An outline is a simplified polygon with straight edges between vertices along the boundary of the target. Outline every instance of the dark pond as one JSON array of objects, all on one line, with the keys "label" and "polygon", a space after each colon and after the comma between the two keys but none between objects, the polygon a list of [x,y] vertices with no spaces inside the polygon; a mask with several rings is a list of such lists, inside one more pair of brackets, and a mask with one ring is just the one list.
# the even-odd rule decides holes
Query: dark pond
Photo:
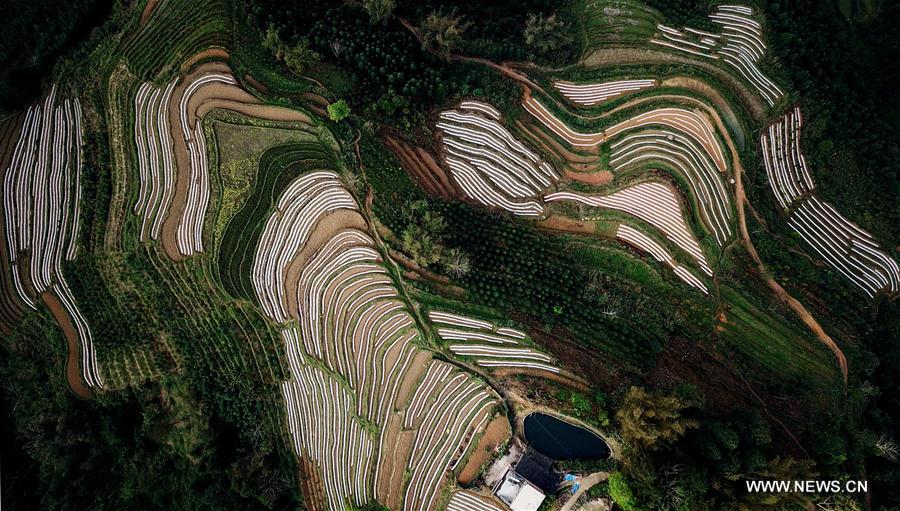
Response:
[{"label": "dark pond", "polygon": [[524,433],[526,441],[535,449],[545,455],[556,460],[593,460],[609,457],[610,451],[604,440],[589,430],[569,423],[543,413],[532,413],[524,418]]}]

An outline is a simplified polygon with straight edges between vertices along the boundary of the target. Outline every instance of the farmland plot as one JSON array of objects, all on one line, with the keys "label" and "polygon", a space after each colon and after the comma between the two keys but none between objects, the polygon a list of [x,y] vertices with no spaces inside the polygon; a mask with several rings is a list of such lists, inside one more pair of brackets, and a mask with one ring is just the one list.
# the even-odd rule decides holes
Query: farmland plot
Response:
[{"label": "farmland plot", "polygon": [[658,33],[650,39],[651,43],[714,61],[722,62],[735,71],[745,80],[752,85],[757,92],[771,107],[784,96],[784,92],[759,69],[759,62],[768,51],[763,38],[762,24],[753,18],[754,10],[750,7],[735,5],[719,5],[714,13],[709,15],[711,22],[722,27],[720,34],[686,27],[680,30],[663,24],[657,24]]},{"label": "farmland plot", "polygon": [[587,107],[594,106],[637,91],[656,86],[658,82],[652,79],[635,79],[631,80],[622,80],[599,83],[576,83],[565,81],[554,81],[554,86],[566,99],[579,106]]},{"label": "farmland plot", "polygon": [[262,119],[310,123],[310,118],[304,113],[284,108],[261,105],[258,99],[241,89],[225,63],[209,63],[201,65],[188,76],[172,81],[162,88],[145,81],[139,88],[134,99],[135,116],[134,137],[137,151],[139,191],[133,212],[141,218],[141,240],[162,238],[164,248],[173,259],[191,256],[204,250],[203,230],[210,199],[210,173],[203,119],[211,110],[227,110]]},{"label": "farmland plot", "polygon": [[258,242],[252,270],[253,289],[268,318],[281,324],[291,377],[282,386],[288,413],[288,425],[297,456],[311,458],[325,483],[326,507],[343,510],[347,505],[361,506],[373,498],[394,509],[415,510],[433,509],[442,485],[465,457],[477,433],[484,428],[499,400],[484,384],[448,364],[432,360],[430,354],[414,346],[419,333],[397,292],[372,239],[347,217],[359,214],[357,204],[333,172],[315,171],[299,176],[282,192]]},{"label": "farmland plot", "polygon": [[640,250],[650,254],[658,261],[666,264],[671,267],[678,277],[690,285],[698,289],[705,294],[709,294],[705,285],[687,269],[677,263],[668,251],[651,238],[637,230],[624,224],[620,224],[617,229],[616,238],[631,245]]},{"label": "farmland plot", "polygon": [[648,222],[660,231],[673,243],[694,258],[699,266],[707,275],[712,276],[712,272],[697,240],[687,225],[681,213],[681,206],[675,191],[663,183],[656,181],[639,183],[608,195],[598,196],[567,192],[557,192],[546,195],[544,199],[551,202],[566,200],[576,201],[590,206],[610,208],[622,211]]},{"label": "farmland plot", "polygon": [[800,135],[802,127],[802,116],[799,108],[795,108],[771,125],[760,137],[765,167],[772,192],[783,209],[789,211],[788,224],[824,261],[870,297],[883,290],[893,293],[900,289],[900,271],[897,264],[886,252],[882,250],[872,236],[840,214],[834,207],[815,196],[815,185],[807,168],[800,144]]},{"label": "farmland plot", "polygon": [[447,511],[501,511],[505,508],[486,497],[480,496],[472,492],[464,490],[458,490],[453,493],[448,504]]},{"label": "farmland plot", "polygon": [[452,177],[468,197],[482,204],[503,209],[522,216],[541,216],[543,209],[542,205],[533,198],[559,178],[557,172],[537,154],[519,141],[498,121],[499,113],[489,105],[469,101],[461,104],[459,110],[442,111],[437,127],[441,130],[444,153],[444,161],[450,169]]},{"label": "farmland plot", "polygon": [[436,332],[441,339],[449,343],[448,348],[454,354],[474,358],[477,365],[487,368],[528,369],[557,374],[561,370],[554,365],[554,359],[548,355],[522,344],[528,339],[526,333],[510,328],[497,326],[485,321],[440,311],[430,311],[429,318],[436,326]]},{"label": "farmland plot", "polygon": [[783,209],[787,209],[799,198],[813,191],[814,185],[801,150],[800,141],[800,136],[802,128],[802,116],[798,106],[779,120],[771,124],[768,129],[760,138],[764,163],[771,188],[776,198]]},{"label": "farmland plot", "polygon": [[36,309],[35,298],[46,292],[56,296],[74,326],[80,346],[80,366],[83,379],[91,387],[103,386],[90,328],[80,310],[63,274],[62,261],[76,259],[79,230],[82,131],[81,124],[81,108],[78,101],[58,98],[54,86],[42,105],[35,105],[29,108],[9,166],[4,173],[3,194],[6,241],[14,286],[23,303]]}]

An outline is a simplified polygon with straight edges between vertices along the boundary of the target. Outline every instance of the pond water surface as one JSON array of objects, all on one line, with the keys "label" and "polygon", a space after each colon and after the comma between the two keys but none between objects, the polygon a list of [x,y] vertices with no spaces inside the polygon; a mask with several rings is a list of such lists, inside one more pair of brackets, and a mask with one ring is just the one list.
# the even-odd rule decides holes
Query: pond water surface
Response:
[{"label": "pond water surface", "polygon": [[524,435],[526,440],[534,449],[555,460],[594,460],[609,457],[610,449],[604,440],[593,432],[581,427],[540,412],[534,412],[524,418]]}]

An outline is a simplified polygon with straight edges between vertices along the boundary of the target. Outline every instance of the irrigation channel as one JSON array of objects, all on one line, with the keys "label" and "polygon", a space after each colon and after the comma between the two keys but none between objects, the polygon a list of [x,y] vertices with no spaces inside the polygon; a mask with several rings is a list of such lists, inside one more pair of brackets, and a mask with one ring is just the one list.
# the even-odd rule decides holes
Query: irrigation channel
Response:
[{"label": "irrigation channel", "polygon": [[566,460],[593,460],[604,459],[610,455],[610,448],[602,438],[589,430],[541,412],[533,412],[524,418],[524,432],[525,440],[539,452],[557,461]]}]

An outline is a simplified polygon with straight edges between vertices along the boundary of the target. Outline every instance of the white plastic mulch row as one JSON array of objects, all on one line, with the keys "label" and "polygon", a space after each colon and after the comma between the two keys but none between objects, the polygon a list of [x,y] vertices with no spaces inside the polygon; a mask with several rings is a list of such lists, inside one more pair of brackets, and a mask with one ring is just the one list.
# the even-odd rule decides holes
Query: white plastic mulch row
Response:
[{"label": "white plastic mulch row", "polygon": [[306,456],[313,460],[320,471],[321,481],[329,509],[338,510],[345,509],[348,502],[360,507],[373,498],[373,482],[370,476],[376,447],[371,435],[353,415],[353,396],[334,377],[314,366],[302,365],[299,371],[292,370],[292,378],[281,385],[287,407],[289,426],[296,454],[301,457]]},{"label": "white plastic mulch row", "polygon": [[177,80],[173,80],[164,88],[158,88],[150,82],[142,83],[135,97],[135,122],[134,129],[138,160],[139,178],[139,194],[133,210],[142,220],[140,238],[143,242],[148,234],[153,239],[158,239],[164,218],[171,204],[175,189],[175,172],[174,151],[169,122],[168,108]]},{"label": "white plastic mulch row", "polygon": [[727,166],[724,154],[724,149],[708,117],[698,112],[682,108],[668,107],[656,109],[642,113],[618,123],[606,129],[605,133],[607,137],[612,138],[626,131],[656,126],[665,126],[687,134],[698,143],[708,155],[719,171],[724,172]]},{"label": "white plastic mulch row", "polygon": [[471,110],[480,112],[493,120],[499,120],[501,117],[501,113],[496,108],[489,104],[483,102],[468,100],[470,101],[464,101],[460,103],[459,108],[463,110]]},{"label": "white plastic mulch row", "polygon": [[871,297],[880,290],[895,292],[900,288],[900,271],[896,262],[882,250],[869,234],[845,218],[830,205],[813,196],[796,207],[789,217],[789,224],[814,251],[832,267]]},{"label": "white plastic mulch row", "polygon": [[535,216],[542,214],[542,205],[532,199],[560,177],[551,166],[518,140],[498,121],[499,113],[488,104],[468,101],[461,103],[459,111],[451,110],[442,112],[436,127],[442,130],[445,159],[451,175],[466,195],[479,203],[506,210],[518,215]]},{"label": "white plastic mulch row", "polygon": [[[281,332],[291,377],[282,385],[292,442],[298,456],[308,456],[319,469],[328,508],[337,511],[373,500],[383,458],[393,453],[384,451],[396,441],[384,435],[390,418],[399,413],[407,430],[414,430],[415,446],[398,471],[409,475],[403,506],[407,509],[431,509],[446,480],[447,471],[455,468],[499,401],[485,384],[443,362],[431,361],[423,381],[414,381],[408,376],[422,352],[413,344],[419,332],[400,300],[368,235],[354,229],[342,229],[302,258],[296,289],[284,289],[287,269],[296,259],[321,219],[337,208],[356,209],[333,173],[315,171],[295,179],[280,196],[259,243],[254,264],[254,288],[268,316],[286,325]],[[284,293],[297,293],[297,310],[289,310]],[[397,400],[402,393],[410,399],[410,405]],[[404,382],[413,387],[402,390]]]},{"label": "white plastic mulch row", "polygon": [[447,506],[447,511],[504,511],[504,508],[499,505],[492,502],[485,498],[481,498],[470,492],[465,490],[458,490],[453,493]]},{"label": "white plastic mulch row", "polygon": [[752,18],[753,8],[736,5],[720,5],[714,13],[709,15],[712,22],[723,27],[719,35],[690,28],[679,30],[662,24],[658,25],[659,35],[650,39],[652,43],[714,60],[720,60],[736,70],[745,80],[751,84],[771,107],[785,94],[775,83],[760,71],[758,63],[766,53],[767,48],[763,40],[763,30],[761,24]]},{"label": "white plastic mulch row", "polygon": [[638,91],[655,86],[657,82],[652,79],[636,79],[632,80],[623,80],[599,83],[575,83],[564,81],[558,81],[553,84],[567,100],[582,106],[593,106],[618,97],[622,95]]},{"label": "white plastic mulch row", "polygon": [[484,385],[468,377],[463,379],[455,378],[444,384],[426,411],[421,424],[417,431],[410,455],[408,466],[411,471],[404,495],[403,511],[425,511],[431,509],[440,491],[445,472],[453,470],[462,458],[476,432],[484,426],[489,416],[489,411],[498,404],[497,399],[485,389]]},{"label": "white plastic mulch row", "polygon": [[299,251],[322,214],[341,209],[357,210],[355,200],[342,186],[338,176],[332,172],[320,171],[306,174],[294,180],[282,194],[276,206],[276,210],[268,220],[260,237],[252,268],[252,284],[266,315],[279,322],[287,321],[284,281],[287,266]]},{"label": "white plastic mulch row", "polygon": [[708,228],[714,234],[719,245],[723,245],[732,234],[731,222],[732,214],[730,197],[720,174],[709,160],[707,153],[690,138],[672,130],[661,130],[652,132],[642,132],[629,135],[613,144],[610,165],[616,171],[650,162],[663,162],[683,175],[688,181],[690,187],[700,206],[700,213]]},{"label": "white plastic mulch row", "polygon": [[549,194],[544,199],[549,201],[571,200],[592,206],[610,208],[625,212],[649,223],[665,234],[668,239],[695,259],[700,267],[707,275],[712,276],[712,272],[697,240],[688,227],[681,213],[681,208],[675,192],[667,185],[657,182],[643,182],[604,196],[585,195],[571,192],[561,192]]},{"label": "white plastic mulch row", "polygon": [[181,218],[176,230],[176,236],[179,252],[186,257],[203,251],[202,231],[208,206],[210,191],[208,161],[206,149],[206,141],[202,126],[202,119],[197,118],[193,127],[189,125],[192,112],[188,112],[189,99],[204,86],[215,84],[237,85],[235,80],[230,74],[212,73],[199,77],[186,87],[179,102],[179,114],[183,138],[189,154],[190,162],[188,173],[188,194]]},{"label": "white plastic mulch row", "polygon": [[523,108],[558,136],[571,145],[575,147],[595,147],[604,141],[606,137],[604,132],[584,133],[577,132],[571,128],[564,122],[560,120],[542,103],[537,99],[533,97],[528,97],[523,102]]},{"label": "white plastic mulch row", "polygon": [[[88,386],[103,386],[89,326],[75,303],[75,299],[65,280],[61,266],[63,259],[72,260],[76,257],[80,208],[81,147],[83,140],[81,129],[81,109],[78,99],[57,101],[55,85],[42,105],[34,105],[29,108],[4,179],[3,197],[6,238],[13,282],[19,296],[30,308],[36,308],[34,297],[51,289],[57,296],[73,321],[80,342],[82,376]],[[22,283],[26,275],[36,295],[30,297]],[[19,257],[22,251],[28,252],[30,263],[26,266]]]},{"label": "white plastic mulch row", "polygon": [[659,262],[663,262],[670,266],[677,275],[688,284],[700,290],[705,294],[708,294],[708,290],[701,280],[695,276],[688,270],[677,263],[668,251],[654,240],[637,230],[625,224],[620,224],[617,230],[616,237],[621,240],[641,250],[650,254]]},{"label": "white plastic mulch row", "polygon": [[798,106],[778,121],[769,126],[768,131],[760,136],[764,163],[771,188],[782,208],[787,209],[798,198],[811,192],[815,188],[800,147],[800,135],[802,127],[802,116]]},{"label": "white plastic mulch row", "polygon": [[551,365],[553,358],[539,351],[520,345],[520,341],[528,338],[524,332],[508,327],[499,327],[489,322],[456,314],[439,311],[430,311],[429,318],[432,322],[442,325],[449,325],[454,328],[441,326],[436,329],[438,335],[442,340],[450,342],[449,349],[455,354],[474,358],[477,365],[493,368],[516,368],[527,367],[558,373],[559,369]]}]

